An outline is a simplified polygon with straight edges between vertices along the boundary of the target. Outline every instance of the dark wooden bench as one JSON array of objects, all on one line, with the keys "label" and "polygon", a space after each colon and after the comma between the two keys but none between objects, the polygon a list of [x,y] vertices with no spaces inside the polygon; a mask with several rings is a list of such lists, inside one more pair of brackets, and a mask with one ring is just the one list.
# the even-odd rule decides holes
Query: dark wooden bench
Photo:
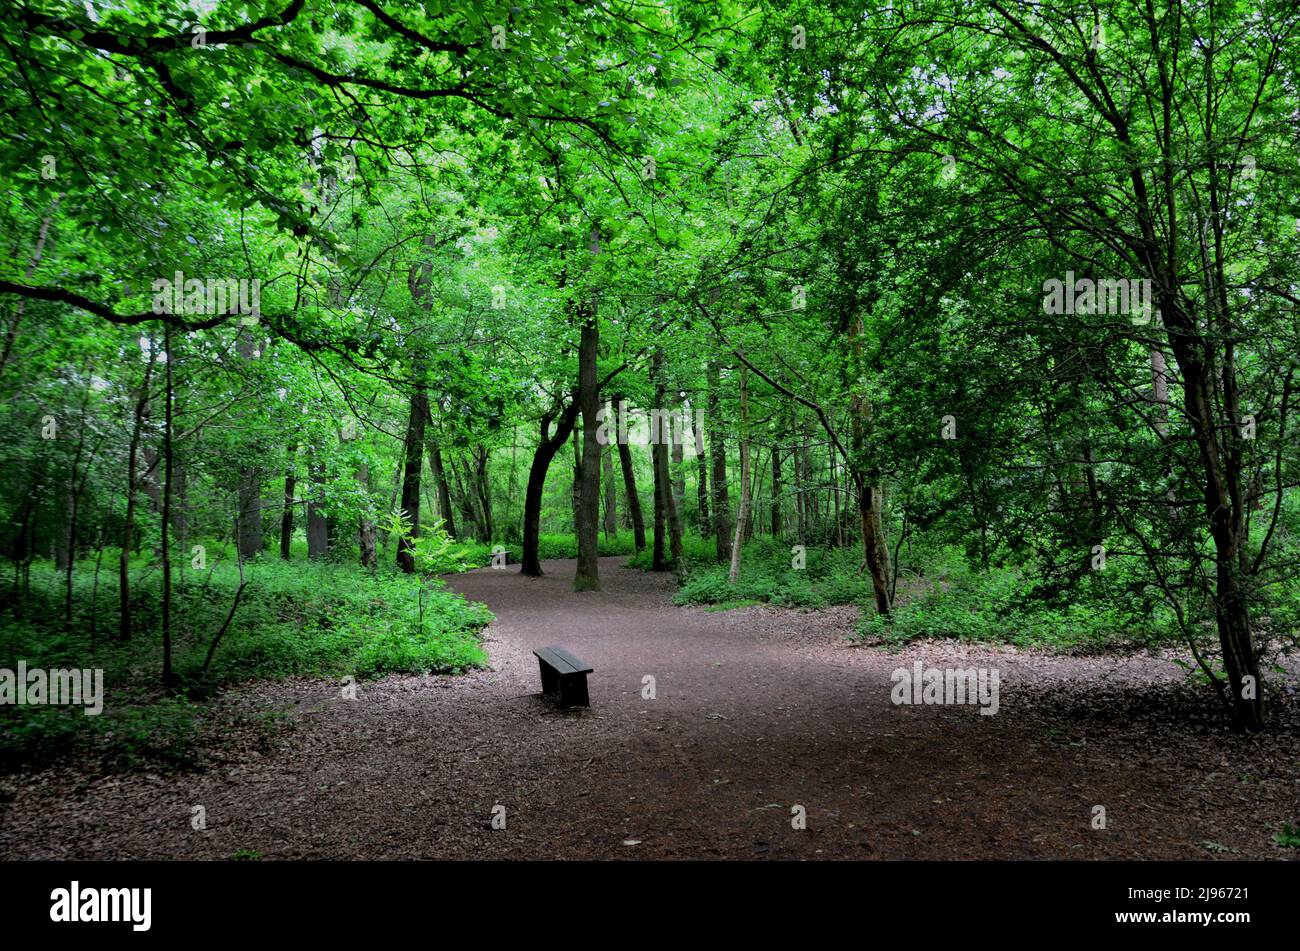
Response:
[{"label": "dark wooden bench", "polygon": [[539,660],[543,694],[558,693],[559,705],[562,709],[574,706],[590,706],[587,685],[587,675],[594,669],[557,645],[532,651]]}]

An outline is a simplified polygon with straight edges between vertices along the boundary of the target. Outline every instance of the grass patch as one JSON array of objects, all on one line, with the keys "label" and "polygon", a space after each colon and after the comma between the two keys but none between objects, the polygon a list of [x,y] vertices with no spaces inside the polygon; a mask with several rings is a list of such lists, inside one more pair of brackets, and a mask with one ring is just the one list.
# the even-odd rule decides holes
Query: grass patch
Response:
[{"label": "grass patch", "polygon": [[896,645],[927,638],[1010,644],[1020,647],[1097,650],[1117,646],[1154,646],[1161,641],[1176,638],[1173,615],[1149,593],[1137,593],[1120,568],[1091,574],[1071,591],[1069,603],[1054,605],[1041,596],[1032,579],[1021,569],[1005,566],[979,570],[970,567],[960,553],[950,549],[935,553],[924,570],[914,573],[907,596],[899,599],[890,618],[878,616],[872,603],[864,600],[863,615],[857,626],[857,637]]},{"label": "grass patch", "polygon": [[707,605],[704,609],[709,612],[720,612],[764,604],[760,601],[751,599],[742,599],[737,600]]},{"label": "grass patch", "polygon": [[[440,561],[430,567],[437,574],[455,573],[490,566],[493,549],[499,545],[510,554],[512,563],[516,565],[522,561],[522,545],[517,542],[500,542],[488,543],[471,540],[451,541]],[[538,554],[540,560],[577,558],[577,537],[571,533],[541,533],[539,537]],[[598,535],[598,556],[625,556],[635,554],[634,535],[628,531],[606,536],[603,532]]]},{"label": "grass patch", "polygon": [[201,669],[211,640],[228,613],[239,580],[234,560],[216,544],[208,546],[208,569],[178,568],[174,592],[173,661],[180,690],[167,693],[161,686],[160,572],[139,564],[133,589],[135,632],[127,644],[117,642],[116,584],[102,580],[91,612],[92,565],[79,565],[74,578],[74,615],[72,625],[62,623],[62,577],[47,563],[32,566],[30,597],[0,616],[0,667],[15,669],[21,659],[30,668],[102,668],[105,710],[89,717],[78,707],[0,705],[0,769],[45,763],[72,753],[97,756],[119,769],[146,764],[189,766],[195,764],[197,739],[207,719],[205,699],[224,686],[296,676],[373,678],[392,673],[459,673],[486,663],[479,632],[492,619],[488,609],[449,590],[438,578],[424,581],[393,569],[365,572],[353,565],[283,561],[268,554],[244,565],[248,584],[234,619],[205,674]]},{"label": "grass patch", "polygon": [[804,568],[793,568],[791,546],[771,539],[754,540],[745,546],[738,581],[734,585],[729,582],[729,565],[717,563],[713,539],[703,540],[686,560],[685,580],[673,600],[678,604],[722,605],[741,601],[812,609],[834,604],[857,603],[870,594],[870,580],[858,570],[858,552],[838,549],[806,549]]},{"label": "grass patch", "polygon": [[1288,823],[1284,823],[1282,830],[1273,837],[1279,846],[1290,848],[1300,848],[1300,824],[1295,827]]}]

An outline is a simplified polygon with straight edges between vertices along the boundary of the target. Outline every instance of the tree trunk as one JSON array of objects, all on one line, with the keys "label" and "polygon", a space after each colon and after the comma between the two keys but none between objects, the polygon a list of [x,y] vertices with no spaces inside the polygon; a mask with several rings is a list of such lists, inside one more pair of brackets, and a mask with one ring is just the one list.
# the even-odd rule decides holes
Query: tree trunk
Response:
[{"label": "tree trunk", "polygon": [[651,440],[651,462],[654,490],[652,571],[660,572],[670,569],[665,549],[667,516],[666,512],[668,501],[671,497],[666,485],[666,466],[662,461],[666,454],[665,449],[658,437]]},{"label": "tree trunk", "polygon": [[671,468],[673,496],[673,529],[677,537],[679,546],[685,531],[685,492],[684,439],[685,431],[681,421],[682,404],[678,403],[670,429],[672,438],[671,455],[672,464]]},{"label": "tree trunk", "polygon": [[889,616],[892,609],[889,584],[889,555],[883,533],[881,521],[881,494],[879,489],[864,480],[859,489],[859,507],[865,559],[872,579],[873,588],[878,614]]},{"label": "tree trunk", "polygon": [[458,538],[451,501],[451,495],[438,443],[431,439],[428,443],[431,470],[437,489],[439,515],[443,522],[443,526],[449,536],[453,538]]},{"label": "tree trunk", "polygon": [[[151,510],[155,513],[160,513],[162,505],[162,488],[159,478],[158,472],[160,457],[157,451],[151,446],[146,444],[141,446],[141,455],[144,463],[144,467],[139,480],[141,490],[151,503]],[[150,416],[149,411],[146,407],[146,419]]]},{"label": "tree trunk", "polygon": [[573,463],[570,498],[572,518],[572,528],[576,546],[579,533],[582,480],[582,429],[577,427],[572,435]]},{"label": "tree trunk", "polygon": [[137,466],[142,425],[147,412],[149,389],[155,355],[151,339],[148,355],[139,397],[135,406],[134,419],[128,452],[126,512],[122,532],[121,550],[119,560],[119,640],[124,643],[130,640],[132,633],[131,595],[129,572],[129,561],[134,543],[135,513],[137,489]]},{"label": "tree trunk", "polygon": [[835,535],[837,547],[843,548],[845,544],[844,529],[841,511],[841,484],[839,474],[838,462],[833,442],[828,445],[828,464],[829,480],[832,487],[834,503]]},{"label": "tree trunk", "polygon": [[188,537],[188,475],[183,459],[173,459],[173,476],[174,486],[173,490],[172,525],[174,535],[180,540],[183,551],[185,541]]},{"label": "tree trunk", "polygon": [[293,445],[289,451],[284,483],[284,500],[282,512],[280,532],[280,551],[282,559],[291,560],[291,547],[294,519],[293,512],[294,498],[296,487],[296,463],[297,445]]},{"label": "tree trunk", "polygon": [[[682,537],[680,529],[680,518],[676,510],[675,489],[671,476],[669,460],[674,440],[673,426],[670,420],[663,420],[661,415],[659,425],[651,425],[652,457],[656,481],[656,547],[655,570],[663,570],[680,564],[682,549]],[[652,366],[655,388],[655,408],[662,410],[665,406],[666,387],[663,378],[663,351],[655,351]],[[664,559],[661,520],[667,529],[670,560]]]},{"label": "tree trunk", "polygon": [[758,500],[763,497],[764,488],[763,480],[766,476],[766,468],[763,463],[761,447],[755,449],[751,446],[751,479],[750,502],[750,516],[747,520],[745,539],[747,543],[752,540],[757,530],[757,526],[760,521],[754,514],[758,507]]},{"label": "tree trunk", "polygon": [[1221,371],[1203,360],[1204,344],[1195,324],[1170,292],[1158,292],[1160,310],[1169,332],[1170,346],[1183,376],[1184,410],[1200,451],[1204,481],[1204,508],[1215,551],[1215,602],[1216,622],[1227,680],[1226,688],[1235,728],[1253,732],[1264,728],[1263,682],[1255,650],[1245,578],[1248,564],[1244,547],[1246,533],[1239,447],[1241,414],[1235,387],[1235,355],[1230,342],[1225,343]]},{"label": "tree trunk", "polygon": [[538,555],[540,518],[544,485],[547,472],[555,455],[568,439],[576,421],[580,406],[576,394],[560,415],[554,435],[549,433],[553,415],[544,415],[540,421],[540,438],[530,468],[525,494],[521,573],[527,576],[540,577],[542,572]]},{"label": "tree trunk", "polygon": [[481,527],[478,512],[466,478],[462,477],[461,469],[457,467],[455,459],[451,458],[447,461],[450,468],[455,500],[460,508],[466,537],[479,541],[483,540]]},{"label": "tree trunk", "polygon": [[[874,596],[878,613],[887,617],[892,609],[889,580],[889,553],[884,534],[881,514],[883,499],[874,471],[865,467],[863,461],[871,424],[871,407],[865,396],[855,391],[851,401],[853,459],[850,466],[858,497],[858,506],[864,551],[864,558],[872,580]],[[855,355],[861,354],[862,319],[855,315],[850,322],[850,336]]]},{"label": "tree trunk", "polygon": [[238,545],[240,553],[245,559],[254,557],[261,551],[263,544],[261,519],[260,484],[260,472],[257,467],[241,467],[238,494],[239,513],[238,534]]},{"label": "tree trunk", "polygon": [[601,589],[598,568],[598,536],[601,446],[598,441],[600,398],[597,364],[599,333],[596,314],[592,308],[581,330],[579,357],[579,384],[578,399],[583,417],[581,469],[580,473],[577,536],[577,562],[574,591],[597,591]]},{"label": "tree trunk", "polygon": [[1166,362],[1164,354],[1159,348],[1151,347],[1149,352],[1152,377],[1152,401],[1156,415],[1155,426],[1158,433],[1163,436],[1168,435],[1168,379]]},{"label": "tree trunk", "polygon": [[[625,496],[634,535],[635,551],[640,552],[646,548],[646,534],[642,509],[636,485],[633,464],[629,445],[620,439],[616,440],[624,484]],[[619,401],[615,400],[617,406]]]},{"label": "tree trunk", "polygon": [[103,527],[101,526],[97,540],[95,568],[93,575],[90,609],[91,626],[89,633],[90,644],[94,645],[97,638],[97,597],[106,535]]},{"label": "tree trunk", "polygon": [[[243,465],[239,469],[238,495],[239,510],[237,543],[240,554],[246,559],[258,556],[263,547],[262,506],[261,500],[262,472],[258,465]],[[257,358],[257,343],[251,328],[244,327],[239,330],[235,348],[242,359],[251,362]]]},{"label": "tree trunk", "polygon": [[739,385],[739,402],[741,430],[740,437],[740,482],[741,492],[730,559],[729,583],[733,585],[738,582],[744,536],[749,517],[750,497],[750,444],[748,426],[748,392],[746,368],[742,366],[740,370]]},{"label": "tree trunk", "polygon": [[311,496],[308,504],[307,521],[308,556],[311,561],[326,557],[329,551],[329,542],[328,521],[324,513],[325,509],[324,497],[325,475],[324,468],[318,459],[312,458],[309,463],[309,470],[311,485]]},{"label": "tree trunk", "polygon": [[88,386],[83,393],[77,444],[71,466],[69,481],[68,501],[69,515],[66,538],[67,554],[65,568],[65,602],[64,619],[65,623],[70,629],[72,622],[73,580],[81,496],[89,474],[90,460],[86,462],[87,472],[78,480],[85,441],[87,408],[88,408],[90,388]]},{"label": "tree trunk", "polygon": [[420,479],[423,462],[424,428],[428,412],[427,395],[423,384],[416,384],[410,403],[407,432],[405,439],[405,464],[401,502],[401,509],[410,521],[410,537],[399,539],[396,562],[404,573],[415,572],[414,540],[419,534]]},{"label": "tree trunk", "polygon": [[488,466],[490,458],[490,453],[486,447],[479,446],[474,448],[474,453],[476,460],[476,466],[474,482],[482,517],[483,541],[492,542],[495,538],[495,528],[492,509],[492,498],[489,471]]},{"label": "tree trunk", "polygon": [[781,509],[782,475],[780,444],[780,434],[778,433],[771,450],[771,471],[772,481],[770,511],[770,520],[771,534],[773,538],[780,539],[782,532]]},{"label": "tree trunk", "polygon": [[173,481],[173,370],[176,358],[173,348],[170,324],[164,323],[164,350],[166,358],[165,369],[163,455],[164,464],[161,530],[162,589],[162,679],[164,686],[170,686],[173,682],[171,632],[172,598],[172,572],[170,540]]},{"label": "tree trunk", "polygon": [[697,477],[698,529],[701,537],[707,537],[711,527],[709,500],[708,460],[705,448],[704,435],[694,413],[691,413],[692,429],[697,465]]},{"label": "tree trunk", "polygon": [[613,460],[614,450],[612,445],[607,444],[601,448],[604,491],[604,514],[603,525],[605,536],[608,538],[617,534],[618,529],[617,512],[617,495],[616,478]]},{"label": "tree trunk", "polygon": [[796,522],[796,539],[799,544],[807,544],[809,523],[807,514],[806,493],[807,478],[803,468],[803,461],[796,445],[792,441],[791,446],[791,462],[794,472],[794,480],[795,488],[794,495]]},{"label": "tree trunk", "polygon": [[[371,492],[370,471],[367,463],[361,462],[355,472],[355,478],[362,492],[361,507],[357,517],[357,541],[361,568],[373,571],[377,566],[377,528]],[[350,436],[346,428],[340,436],[341,441],[346,442],[355,437],[355,432]]]},{"label": "tree trunk", "polygon": [[730,557],[730,519],[726,464],[725,445],[721,432],[719,409],[720,405],[720,373],[717,361],[709,361],[707,368],[708,402],[708,420],[706,424],[712,460],[712,508],[717,561],[727,561]]},{"label": "tree trunk", "polygon": [[683,548],[682,520],[677,507],[670,465],[670,448],[666,445],[660,445],[658,458],[661,469],[661,480],[665,491],[664,504],[671,562],[674,567],[680,566]]},{"label": "tree trunk", "polygon": [[800,459],[799,468],[802,472],[802,485],[806,487],[804,493],[807,535],[817,540],[820,535],[820,516],[818,495],[813,485],[813,468],[810,450],[810,436],[806,425],[802,433],[802,439],[798,451]]},{"label": "tree trunk", "polygon": [[358,541],[361,567],[370,570],[377,568],[377,529],[370,494],[370,473],[368,465],[364,463],[358,468],[357,479],[366,497],[363,510],[358,517]]}]

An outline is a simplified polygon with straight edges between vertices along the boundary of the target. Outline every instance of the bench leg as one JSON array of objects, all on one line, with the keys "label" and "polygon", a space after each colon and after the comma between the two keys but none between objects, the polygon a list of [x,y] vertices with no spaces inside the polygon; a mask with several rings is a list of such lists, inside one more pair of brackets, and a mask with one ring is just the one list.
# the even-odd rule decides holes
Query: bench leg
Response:
[{"label": "bench leg", "polygon": [[539,659],[539,663],[543,694],[550,694],[556,692],[561,688],[557,671],[552,667]]},{"label": "bench leg", "polygon": [[560,692],[559,705],[562,709],[574,706],[590,706],[587,685],[586,674],[575,674],[560,678],[559,688]]}]

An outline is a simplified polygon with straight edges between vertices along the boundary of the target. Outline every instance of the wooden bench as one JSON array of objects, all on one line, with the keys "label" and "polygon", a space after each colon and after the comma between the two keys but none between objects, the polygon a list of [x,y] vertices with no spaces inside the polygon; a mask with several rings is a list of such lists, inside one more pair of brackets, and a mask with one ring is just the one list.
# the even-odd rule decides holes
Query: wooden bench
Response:
[{"label": "wooden bench", "polygon": [[573,706],[590,706],[587,685],[587,675],[594,669],[557,645],[532,651],[539,660],[543,694],[558,693],[559,706],[563,709]]}]

